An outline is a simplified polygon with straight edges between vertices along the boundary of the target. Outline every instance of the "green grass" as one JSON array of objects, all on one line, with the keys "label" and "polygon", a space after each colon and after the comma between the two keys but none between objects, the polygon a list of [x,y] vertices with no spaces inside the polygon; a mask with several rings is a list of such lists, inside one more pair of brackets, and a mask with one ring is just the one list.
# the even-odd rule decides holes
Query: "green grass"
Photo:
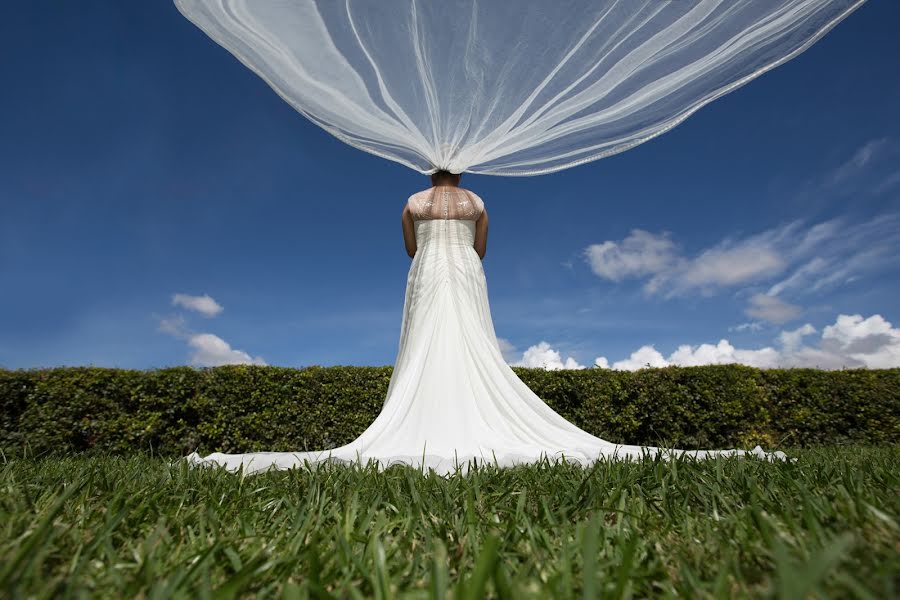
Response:
[{"label": "green grass", "polygon": [[279,471],[244,477],[216,469],[194,469],[141,455],[125,457],[77,456],[8,460],[2,467],[0,502],[0,597],[283,598],[426,598],[761,597],[896,598],[900,592],[899,447],[835,447],[793,451],[796,463],[770,463],[754,458],[681,459],[638,463],[601,462],[588,469],[566,464],[478,470],[467,477],[428,477],[409,467],[396,466],[379,473],[354,466],[326,465],[315,472]]}]

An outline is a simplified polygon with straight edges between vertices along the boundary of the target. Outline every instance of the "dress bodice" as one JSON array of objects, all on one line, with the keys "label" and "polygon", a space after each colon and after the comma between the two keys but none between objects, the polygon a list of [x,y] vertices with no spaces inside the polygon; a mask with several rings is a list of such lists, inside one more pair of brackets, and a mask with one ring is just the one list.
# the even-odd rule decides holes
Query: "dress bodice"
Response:
[{"label": "dress bodice", "polygon": [[478,195],[462,188],[449,186],[435,186],[411,195],[407,202],[413,218],[417,247],[421,249],[443,247],[472,247],[475,239],[475,223],[484,211],[484,203]]},{"label": "dress bodice", "polygon": [[466,247],[473,249],[476,228],[475,221],[470,219],[423,219],[414,221],[414,228],[417,248],[423,252],[430,247],[434,248],[441,247]]}]

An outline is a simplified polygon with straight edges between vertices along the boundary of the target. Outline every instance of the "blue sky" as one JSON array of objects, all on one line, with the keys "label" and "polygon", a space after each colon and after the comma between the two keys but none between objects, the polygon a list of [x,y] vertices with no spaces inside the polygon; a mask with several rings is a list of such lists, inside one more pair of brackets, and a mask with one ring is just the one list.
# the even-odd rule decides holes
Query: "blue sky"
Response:
[{"label": "blue sky", "polygon": [[[409,194],[429,185],[424,175],[349,147],[302,118],[257,77],[165,2],[35,2],[21,3],[0,22],[1,77],[0,113],[0,367],[14,368],[88,365],[142,369],[245,361],[300,368],[309,365],[392,365],[396,357],[409,256],[404,251],[399,215]],[[896,34],[900,3],[871,0],[805,53],[697,112],[670,132],[628,152],[551,175],[521,178],[464,175],[463,184],[483,197],[491,217],[485,269],[495,328],[510,364],[580,367],[742,362],[759,366],[900,367],[900,116],[900,39]]]}]

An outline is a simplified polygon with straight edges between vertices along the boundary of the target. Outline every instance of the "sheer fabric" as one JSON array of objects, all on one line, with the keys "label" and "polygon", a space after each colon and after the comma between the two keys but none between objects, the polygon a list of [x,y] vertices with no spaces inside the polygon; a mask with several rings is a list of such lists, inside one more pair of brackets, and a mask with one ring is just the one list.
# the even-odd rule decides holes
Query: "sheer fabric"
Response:
[{"label": "sheer fabric", "polygon": [[533,175],[556,171],[621,152],[668,131],[703,106],[803,52],[865,0],[439,0],[175,0],[179,11],[261,77],[296,110],[346,143],[428,174],[438,169],[500,175]]},{"label": "sheer fabric", "polygon": [[[504,360],[494,331],[482,261],[474,249],[475,219],[442,217],[433,218],[435,201],[424,218],[414,220],[417,248],[408,273],[397,358],[381,412],[364,432],[348,444],[333,449],[296,452],[214,453],[202,458],[196,451],[185,458],[193,466],[218,466],[250,474],[273,469],[302,468],[324,462],[365,465],[372,460],[379,469],[400,463],[447,476],[457,471],[466,475],[471,466],[489,464],[505,467],[546,459],[588,465],[599,459],[636,459],[659,454],[666,458],[683,454],[697,458],[750,454],[768,459],[785,459],[784,453],[766,454],[758,446],[752,450],[691,451],[616,444],[595,436],[577,427],[555,412],[522,381]],[[409,201],[418,202],[435,192],[450,205],[447,189],[415,194]],[[464,189],[455,197],[466,198]]]},{"label": "sheer fabric", "polygon": [[459,219],[477,221],[484,209],[483,200],[473,192],[462,188],[448,186],[435,186],[412,195],[407,201],[414,220],[439,219]]}]

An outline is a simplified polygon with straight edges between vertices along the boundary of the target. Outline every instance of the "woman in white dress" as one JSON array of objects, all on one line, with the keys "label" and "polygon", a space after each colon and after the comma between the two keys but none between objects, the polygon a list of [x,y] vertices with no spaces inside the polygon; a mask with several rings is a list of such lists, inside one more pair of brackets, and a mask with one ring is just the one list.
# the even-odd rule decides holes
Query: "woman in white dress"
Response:
[{"label": "woman in white dress", "polygon": [[[222,465],[233,472],[242,467],[245,473],[305,466],[325,461],[364,464],[373,459],[381,468],[400,463],[447,476],[458,470],[465,475],[472,464],[491,464],[504,467],[541,460],[565,460],[587,465],[600,458],[638,458],[660,452],[666,457],[678,454],[706,457],[721,454],[746,454],[743,450],[688,451],[616,444],[596,437],[572,424],[545,404],[512,370],[502,356],[493,327],[482,260],[486,252],[489,216],[480,196],[459,186],[460,175],[438,170],[432,177],[432,187],[410,196],[401,214],[405,248],[412,261],[408,275],[397,359],[382,410],[371,425],[351,443],[329,450],[296,452],[214,453],[202,458],[195,452],[185,458],[193,465]],[[765,457],[785,457],[781,452],[769,456],[757,446],[750,453]]]}]

